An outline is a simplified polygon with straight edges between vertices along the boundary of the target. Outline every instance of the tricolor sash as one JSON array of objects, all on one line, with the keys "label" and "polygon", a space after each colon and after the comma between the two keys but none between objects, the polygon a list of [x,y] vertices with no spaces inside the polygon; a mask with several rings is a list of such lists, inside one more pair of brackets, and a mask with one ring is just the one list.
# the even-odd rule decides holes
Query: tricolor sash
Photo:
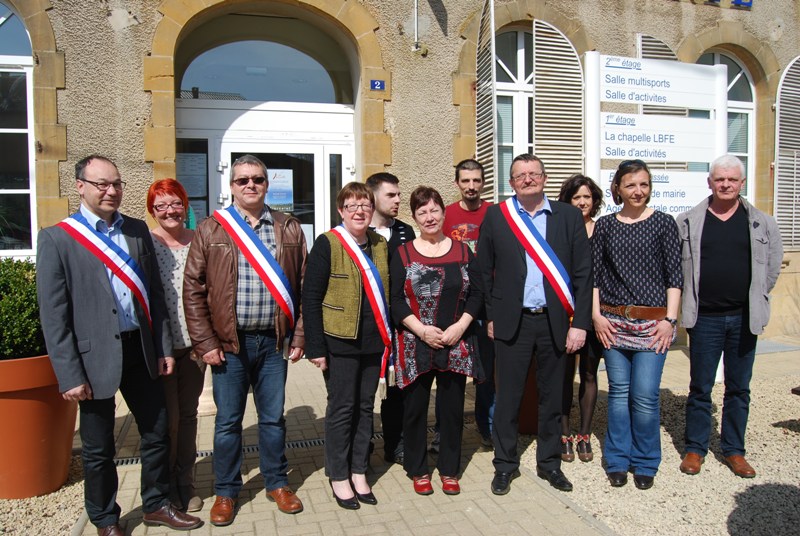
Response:
[{"label": "tricolor sash", "polygon": [[385,385],[387,363],[391,350],[391,331],[388,312],[388,308],[385,298],[384,288],[377,268],[369,258],[363,252],[350,234],[343,226],[339,225],[331,230],[341,243],[345,251],[355,264],[361,273],[363,286],[375,318],[381,338],[385,345],[385,349],[382,358],[380,380]]},{"label": "tricolor sash", "polygon": [[574,298],[570,279],[563,265],[551,247],[536,229],[531,218],[521,218],[519,211],[519,204],[515,195],[499,205],[501,212],[515,235],[527,253],[548,280],[570,318],[574,313]]},{"label": "tricolor sash", "polygon": [[290,330],[295,324],[295,299],[288,278],[277,261],[254,231],[231,205],[225,209],[215,211],[213,216],[232,239],[268,289],[273,298],[289,320]]},{"label": "tricolor sash", "polygon": [[142,307],[149,325],[152,326],[148,292],[143,271],[137,262],[127,253],[107,236],[94,229],[79,211],[56,224],[105,265],[112,273],[116,277],[125,284]]}]

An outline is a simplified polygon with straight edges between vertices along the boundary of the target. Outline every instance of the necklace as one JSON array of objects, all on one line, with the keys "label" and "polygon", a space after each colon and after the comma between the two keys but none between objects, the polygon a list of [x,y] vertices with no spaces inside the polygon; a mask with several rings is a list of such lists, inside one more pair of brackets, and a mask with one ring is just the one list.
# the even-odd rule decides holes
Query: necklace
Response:
[{"label": "necklace", "polygon": [[422,241],[425,245],[424,249],[427,251],[422,254],[428,257],[438,257],[443,245],[447,240],[446,237],[441,240],[434,246],[430,242],[423,240]]}]

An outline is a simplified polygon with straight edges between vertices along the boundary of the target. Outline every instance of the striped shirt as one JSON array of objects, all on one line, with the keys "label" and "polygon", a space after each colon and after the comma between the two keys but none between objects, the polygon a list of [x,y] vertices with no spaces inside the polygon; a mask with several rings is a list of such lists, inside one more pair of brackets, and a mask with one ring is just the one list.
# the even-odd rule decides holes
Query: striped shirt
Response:
[{"label": "striped shirt", "polygon": [[[248,331],[274,329],[274,319],[276,303],[267,287],[241,251],[238,252],[238,278],[235,310],[237,319],[237,329]],[[269,208],[265,206],[253,231],[266,246],[269,252],[275,257],[277,251],[274,224]],[[248,225],[252,224],[250,220],[238,207],[234,205],[237,211]]]}]

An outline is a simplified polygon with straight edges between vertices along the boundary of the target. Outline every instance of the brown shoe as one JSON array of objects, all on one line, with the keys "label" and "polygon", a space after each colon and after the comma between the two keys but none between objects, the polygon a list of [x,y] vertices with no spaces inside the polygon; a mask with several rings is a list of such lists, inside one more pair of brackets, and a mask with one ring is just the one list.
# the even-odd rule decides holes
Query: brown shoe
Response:
[{"label": "brown shoe", "polygon": [[680,471],[685,474],[690,475],[697,475],[701,470],[701,466],[704,462],[704,456],[693,452],[687,452],[680,465]]},{"label": "brown shoe", "polygon": [[182,512],[174,508],[171,503],[168,503],[154,512],[143,514],[143,521],[145,525],[163,525],[175,530],[188,531],[200,527],[203,523],[199,518]]},{"label": "brown shoe", "polygon": [[124,536],[124,532],[121,528],[120,525],[115,523],[115,524],[100,528],[97,528],[98,536]]},{"label": "brown shoe", "polygon": [[236,500],[234,498],[222,496],[217,496],[210,512],[210,523],[215,526],[228,526],[233,522],[235,515]]},{"label": "brown shoe", "polygon": [[575,458],[574,449],[573,450],[574,440],[574,436],[570,435],[571,436],[561,435],[561,460],[565,462],[573,462]]},{"label": "brown shoe", "polygon": [[579,460],[582,462],[591,462],[593,459],[593,454],[589,434],[583,435],[578,434],[574,436],[575,446]]},{"label": "brown shoe", "polygon": [[301,513],[303,509],[303,505],[301,501],[291,489],[288,485],[268,492],[267,493],[268,498],[277,504],[279,510],[284,513],[291,514]]},{"label": "brown shoe", "polygon": [[726,463],[735,475],[744,478],[752,478],[756,476],[756,472],[754,469],[746,460],[743,455],[734,455],[723,457]]}]

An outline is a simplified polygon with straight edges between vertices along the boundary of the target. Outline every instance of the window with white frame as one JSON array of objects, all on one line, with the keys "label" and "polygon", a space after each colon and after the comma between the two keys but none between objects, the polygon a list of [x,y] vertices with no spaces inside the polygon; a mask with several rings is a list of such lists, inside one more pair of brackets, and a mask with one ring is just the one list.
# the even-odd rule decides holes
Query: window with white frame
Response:
[{"label": "window with white frame", "polygon": [[[728,91],[728,139],[727,148],[728,152],[740,158],[744,164],[747,177],[755,177],[755,160],[754,156],[755,148],[755,119],[754,86],[751,78],[745,67],[735,58],[723,53],[711,52],[702,55],[696,63],[706,65],[716,65],[723,64],[727,66]],[[752,200],[754,196],[755,181],[746,181],[743,195]]]},{"label": "window with white frame", "polygon": [[543,160],[548,176],[546,192],[551,198],[556,198],[562,182],[571,175],[583,172],[583,75],[581,65],[574,47],[560,31],[544,21],[533,20],[532,31],[522,28],[513,28],[501,31],[495,38],[497,178],[497,199],[501,200],[513,194],[508,181],[508,171],[514,156],[523,153],[534,153]]},{"label": "window with white frame", "polygon": [[34,253],[35,227],[35,186],[33,148],[34,143],[32,73],[33,66],[30,40],[21,19],[8,7],[0,1],[0,256],[26,256]]}]

